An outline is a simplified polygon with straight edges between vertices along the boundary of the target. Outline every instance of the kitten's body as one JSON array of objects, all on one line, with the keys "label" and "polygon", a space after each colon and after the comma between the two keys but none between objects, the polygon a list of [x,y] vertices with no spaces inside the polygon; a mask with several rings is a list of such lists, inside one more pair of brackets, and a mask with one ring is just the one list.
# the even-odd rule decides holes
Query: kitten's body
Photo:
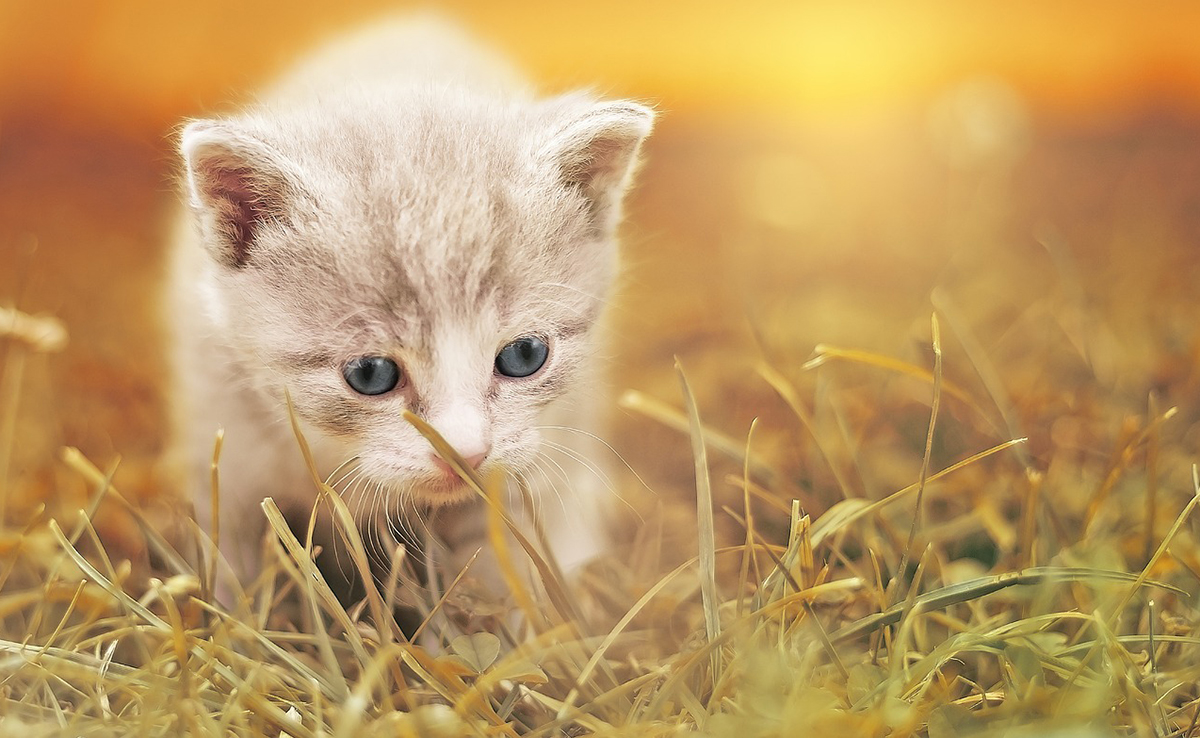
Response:
[{"label": "kitten's body", "polygon": [[[584,94],[537,99],[509,68],[448,27],[429,20],[383,26],[335,45],[304,62],[256,103],[234,117],[190,123],[182,137],[191,212],[177,234],[169,299],[177,333],[177,431],[202,524],[210,523],[210,467],[215,431],[226,429],[221,461],[221,549],[242,580],[258,572],[264,496],[304,519],[316,499],[283,405],[286,388],[323,475],[354,459],[343,479],[346,500],[365,526],[379,516],[437,511],[439,532],[462,558],[480,546],[482,510],[469,491],[447,474],[427,443],[400,415],[406,408],[426,419],[463,455],[544,488],[542,507],[555,554],[569,566],[596,554],[601,546],[605,487],[591,464],[573,464],[575,472],[560,480],[556,466],[536,467],[539,425],[598,431],[596,413],[587,411],[587,374],[594,364],[596,323],[617,267],[613,235],[625,188],[653,114],[632,102],[601,103]],[[400,385],[380,395],[360,395],[348,385],[347,367],[362,357],[382,357],[400,367]],[[495,363],[498,352],[530,336],[550,347],[545,366],[526,378],[505,377]],[[585,434],[569,433],[558,441],[588,440]]]}]

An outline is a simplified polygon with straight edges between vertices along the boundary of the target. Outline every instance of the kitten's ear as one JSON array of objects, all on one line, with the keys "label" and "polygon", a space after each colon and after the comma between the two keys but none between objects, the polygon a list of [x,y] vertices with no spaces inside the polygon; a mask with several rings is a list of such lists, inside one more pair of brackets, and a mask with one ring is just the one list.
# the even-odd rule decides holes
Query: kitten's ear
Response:
[{"label": "kitten's ear", "polygon": [[204,241],[218,262],[231,267],[243,267],[251,260],[257,237],[264,226],[284,221],[291,205],[299,193],[292,167],[267,145],[242,131],[235,124],[221,121],[195,121],[186,126],[182,133],[180,146],[186,168],[186,183],[191,204],[199,219]]},{"label": "kitten's ear", "polygon": [[655,114],[649,107],[630,101],[596,103],[582,114],[577,116],[556,134],[549,145],[549,150],[560,170],[564,183],[579,190],[587,198],[594,227],[602,234],[608,234],[614,229],[620,217],[620,205],[637,163],[641,144],[652,128]]}]

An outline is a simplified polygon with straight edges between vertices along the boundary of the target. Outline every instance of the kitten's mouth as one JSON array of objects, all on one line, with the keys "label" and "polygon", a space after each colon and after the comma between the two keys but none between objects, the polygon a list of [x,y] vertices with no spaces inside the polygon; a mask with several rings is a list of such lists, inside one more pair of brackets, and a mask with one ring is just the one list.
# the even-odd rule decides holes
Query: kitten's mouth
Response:
[{"label": "kitten's mouth", "polygon": [[440,474],[429,474],[422,480],[413,486],[413,491],[420,500],[429,504],[439,505],[450,504],[466,501],[475,494],[468,483],[455,474]]},{"label": "kitten's mouth", "polygon": [[[368,479],[375,479],[380,489],[399,500],[407,499],[422,505],[433,507],[461,504],[476,499],[478,495],[471,485],[452,471],[432,468],[421,469],[403,468],[398,469],[386,467],[368,474]],[[490,464],[484,466],[480,473],[485,484],[490,484],[492,475],[498,472],[498,468]],[[357,489],[370,487],[352,481],[348,486]]]}]

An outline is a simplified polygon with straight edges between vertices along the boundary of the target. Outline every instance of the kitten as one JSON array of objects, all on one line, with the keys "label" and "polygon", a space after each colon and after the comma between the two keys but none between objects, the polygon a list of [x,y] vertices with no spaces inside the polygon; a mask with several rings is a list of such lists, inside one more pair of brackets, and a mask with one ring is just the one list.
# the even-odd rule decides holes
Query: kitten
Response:
[{"label": "kitten", "polygon": [[189,213],[175,238],[169,300],[176,342],[177,434],[202,527],[211,525],[210,468],[216,429],[226,430],[221,462],[221,552],[243,582],[259,572],[264,496],[306,521],[316,497],[287,417],[285,389],[323,475],[352,460],[335,478],[364,529],[376,525],[380,516],[407,516],[392,526],[422,527],[431,515],[458,563],[473,553],[485,539],[482,504],[401,414],[406,408],[431,423],[462,456],[486,475],[496,468],[534,485],[554,555],[569,569],[602,551],[606,491],[592,460],[573,465],[581,472],[562,479],[559,465],[543,461],[539,427],[597,429],[596,414],[585,406],[590,373],[597,362],[597,324],[618,267],[614,233],[643,139],[651,129],[654,112],[632,101],[600,101],[585,92],[539,99],[507,65],[444,22],[426,18],[380,25],[317,52],[251,105],[231,116],[189,122],[180,136]]}]

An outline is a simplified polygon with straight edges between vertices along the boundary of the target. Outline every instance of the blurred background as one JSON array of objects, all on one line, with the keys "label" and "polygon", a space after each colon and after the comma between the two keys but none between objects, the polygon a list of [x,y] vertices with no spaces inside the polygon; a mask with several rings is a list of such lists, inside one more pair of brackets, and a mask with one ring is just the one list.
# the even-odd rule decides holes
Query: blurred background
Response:
[{"label": "blurred background", "polygon": [[[1186,451],[1193,448],[1200,200],[1200,5],[1190,2],[937,2],[775,1],[662,3],[457,0],[436,5],[514,58],[549,92],[585,85],[655,103],[662,112],[631,207],[626,242],[628,273],[616,308],[615,385],[680,405],[673,355],[689,370],[706,420],[741,444],[752,417],[763,417],[762,455],[783,475],[775,480],[816,510],[845,492],[877,496],[914,479],[928,419],[928,386],[867,370],[816,375],[799,367],[819,343],[863,348],[929,368],[930,314],[941,311],[948,371],[983,410],[962,410],[957,431],[936,451],[947,461],[1019,433],[1029,435],[1032,465],[1046,471],[1064,454],[1107,456],[1123,413],[1145,412],[1148,396],[1184,407],[1176,433]],[[0,303],[62,318],[72,337],[65,352],[27,358],[7,474],[11,500],[85,499],[86,486],[54,461],[60,444],[77,445],[102,468],[122,457],[116,480],[125,493],[148,501],[160,497],[164,378],[156,294],[167,227],[175,211],[173,128],[181,119],[230,108],[320,39],[407,6],[393,2],[233,2],[0,0]],[[691,485],[687,446],[682,436],[634,412],[622,413],[613,443],[661,496]],[[815,445],[756,369],[765,359],[796,380],[832,440]],[[1081,411],[1102,392],[1104,413]]]}]

